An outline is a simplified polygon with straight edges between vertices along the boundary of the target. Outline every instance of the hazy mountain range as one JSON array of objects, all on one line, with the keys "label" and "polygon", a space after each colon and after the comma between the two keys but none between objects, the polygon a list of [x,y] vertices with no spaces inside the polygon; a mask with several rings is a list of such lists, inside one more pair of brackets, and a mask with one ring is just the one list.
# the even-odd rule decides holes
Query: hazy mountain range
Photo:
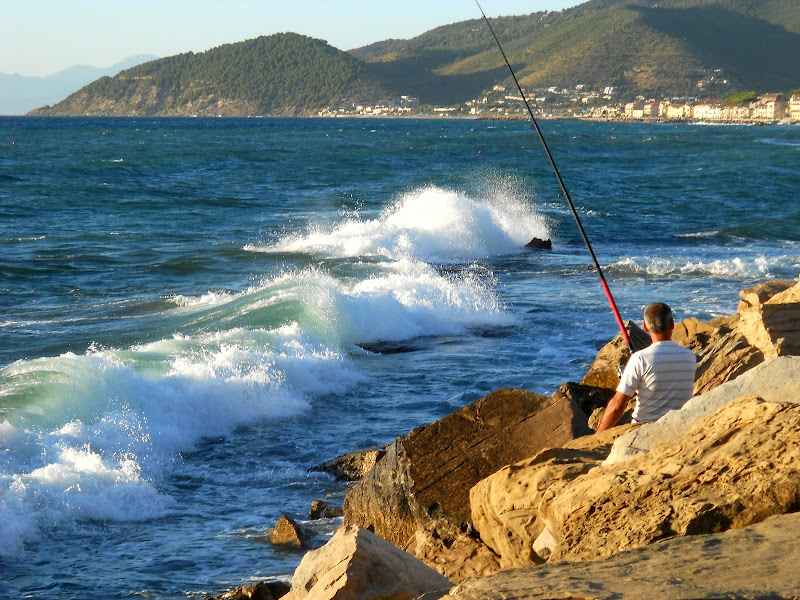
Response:
[{"label": "hazy mountain range", "polygon": [[[416,97],[421,104],[442,105],[462,103],[480,96],[498,84],[514,87],[486,23],[479,18],[436,28],[410,40],[387,40],[344,53],[322,41],[292,33],[278,34],[226,45],[201,53],[187,53],[152,61],[94,81],[56,105],[38,110],[37,114],[96,115],[311,115],[322,109],[389,102],[403,95]],[[545,89],[551,86],[597,90],[613,87],[620,101],[639,95],[658,98],[671,95],[725,97],[741,91],[783,92],[800,87],[800,0],[590,0],[578,6],[560,11],[491,19],[494,28],[522,85],[529,89]]]},{"label": "hazy mountain range", "polygon": [[20,115],[42,106],[59,102],[75,91],[103,76],[113,76],[121,71],[158,58],[154,55],[144,54],[127,58],[113,66],[102,68],[87,66],[74,66],[46,77],[31,77],[14,74],[0,73],[0,115]]}]

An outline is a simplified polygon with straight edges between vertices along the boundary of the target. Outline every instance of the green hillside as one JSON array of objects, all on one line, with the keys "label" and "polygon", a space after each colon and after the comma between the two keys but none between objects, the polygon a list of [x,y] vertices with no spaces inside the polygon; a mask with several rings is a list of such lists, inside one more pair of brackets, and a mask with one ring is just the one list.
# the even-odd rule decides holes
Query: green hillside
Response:
[{"label": "green hillside", "polygon": [[[582,84],[593,88],[615,86],[629,95],[697,94],[697,83],[704,73],[721,68],[731,85],[720,93],[752,89],[786,91],[800,80],[800,47],[800,0],[592,0],[568,10],[492,19],[492,24],[522,84],[531,88],[556,86],[569,87]],[[394,40],[351,51],[353,55],[368,62],[390,63],[397,72],[423,69],[455,83],[447,87],[462,93],[461,80],[481,81],[484,89],[501,77],[508,86],[512,82],[484,22],[478,19],[435,29],[411,40]]]},{"label": "green hillside", "polygon": [[374,70],[349,54],[333,48],[322,41],[291,33],[284,33],[222,46],[203,53],[188,53],[154,61],[123,71],[113,78],[104,77],[83,88],[52,108],[38,110],[38,114],[155,115],[294,115],[305,114],[342,99],[372,99],[387,94],[379,78],[368,74]]},{"label": "green hillside", "polygon": [[[38,110],[37,114],[223,115],[313,115],[321,108],[385,102],[402,95],[414,96],[424,104],[441,105],[459,103],[479,96],[499,83],[514,85],[483,19],[479,18],[436,28],[410,40],[388,40],[344,53],[318,40],[294,34],[279,34],[219,47],[200,54],[189,53],[154,61],[96,81],[55,106]],[[800,0],[591,0],[568,10],[492,19],[493,26],[523,86],[531,89],[582,85],[596,91],[613,85],[620,98],[705,94],[723,97],[749,90],[785,92],[800,84]]]}]

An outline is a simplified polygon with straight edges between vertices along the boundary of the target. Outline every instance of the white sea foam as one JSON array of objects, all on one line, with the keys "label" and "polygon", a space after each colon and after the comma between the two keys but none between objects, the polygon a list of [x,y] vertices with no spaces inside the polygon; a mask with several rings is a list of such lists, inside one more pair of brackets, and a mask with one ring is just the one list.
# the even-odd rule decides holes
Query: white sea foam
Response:
[{"label": "white sea foam", "polygon": [[703,261],[684,261],[674,258],[631,257],[611,265],[610,271],[620,276],[629,275],[639,275],[660,276],[679,275],[683,277],[703,277],[710,276],[735,279],[763,278],[769,276],[771,265],[776,264],[776,259],[768,259],[762,256],[757,257],[722,259]]},{"label": "white sea foam", "polygon": [[281,274],[240,293],[210,293],[197,298],[180,297],[171,311],[182,325],[172,337],[123,349],[93,347],[86,353],[16,362],[1,370],[5,420],[0,427],[0,519],[5,525],[0,532],[0,555],[20,556],[26,542],[36,539],[39,531],[55,525],[91,519],[128,521],[166,516],[173,502],[160,485],[181,452],[192,449],[201,438],[226,436],[237,423],[295,414],[308,408],[308,399],[323,394],[344,392],[363,379],[348,356],[358,343],[404,340],[421,336],[464,333],[471,328],[503,326],[514,322],[494,293],[495,281],[478,267],[460,267],[444,273],[423,261],[408,258],[371,266],[371,276],[339,279],[315,267]]},{"label": "white sea foam", "polygon": [[167,515],[173,500],[158,485],[181,451],[190,450],[203,437],[227,435],[237,423],[294,414],[307,409],[307,394],[342,390],[360,378],[338,352],[323,347],[290,327],[260,334],[233,331],[176,338],[125,350],[106,350],[15,363],[3,369],[3,404],[9,407],[0,429],[0,531],[0,556],[17,556],[42,528],[89,519],[130,521]]},{"label": "white sea foam", "polygon": [[333,257],[381,256],[396,259],[411,257],[429,262],[466,261],[519,252],[531,238],[549,239],[550,235],[544,218],[527,204],[514,198],[500,185],[491,198],[475,199],[464,193],[432,186],[407,192],[375,219],[369,220],[352,217],[330,228],[317,228],[303,234],[287,237],[270,246],[247,245],[246,250],[268,252],[301,252]]}]

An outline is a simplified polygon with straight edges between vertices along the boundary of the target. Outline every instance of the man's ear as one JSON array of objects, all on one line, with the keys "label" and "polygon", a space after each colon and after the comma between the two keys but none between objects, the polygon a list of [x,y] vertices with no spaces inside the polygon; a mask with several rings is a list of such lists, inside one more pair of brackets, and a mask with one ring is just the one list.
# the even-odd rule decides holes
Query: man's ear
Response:
[{"label": "man's ear", "polygon": [[649,333],[649,330],[647,326],[646,322],[643,321],[643,329],[645,333]]},{"label": "man's ear", "polygon": [[673,319],[671,319],[670,322],[670,330],[674,330],[675,326],[675,324]]}]

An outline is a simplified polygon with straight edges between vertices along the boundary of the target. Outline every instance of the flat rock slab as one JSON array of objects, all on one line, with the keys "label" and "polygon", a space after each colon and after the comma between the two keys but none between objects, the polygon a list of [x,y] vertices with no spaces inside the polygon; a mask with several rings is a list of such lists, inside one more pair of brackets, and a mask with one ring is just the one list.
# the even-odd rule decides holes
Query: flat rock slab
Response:
[{"label": "flat rock slab", "polygon": [[749,600],[753,599],[792,600],[800,597],[800,543],[800,513],[772,517],[756,525],[719,534],[703,535],[667,540],[654,545],[623,552],[604,560],[585,563],[564,563],[504,571],[454,588],[447,598],[454,600],[549,600],[555,599],[586,600],[613,600],[651,598],[661,600],[697,600],[712,599]]}]

